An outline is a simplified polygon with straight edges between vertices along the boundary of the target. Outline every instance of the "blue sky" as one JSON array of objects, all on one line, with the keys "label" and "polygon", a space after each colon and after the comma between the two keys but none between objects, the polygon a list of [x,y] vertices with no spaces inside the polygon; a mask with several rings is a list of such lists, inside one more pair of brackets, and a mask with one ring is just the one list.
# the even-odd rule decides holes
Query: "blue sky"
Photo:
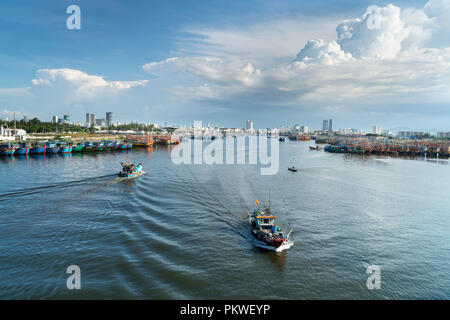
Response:
[{"label": "blue sky", "polygon": [[[106,111],[113,111],[115,120],[189,124],[196,120],[227,126],[243,126],[246,119],[253,119],[257,127],[301,124],[320,129],[322,119],[333,118],[336,127],[354,127],[366,129],[376,124],[386,128],[407,127],[420,130],[449,131],[448,86],[450,53],[449,28],[450,7],[444,0],[416,1],[135,1],[4,1],[0,2],[0,117],[10,117],[12,112],[49,121],[53,115],[70,114],[72,119],[84,122],[85,112],[92,112],[103,118]],[[65,9],[72,4],[81,6],[82,30],[67,30]],[[377,4],[380,23],[375,30],[367,30],[367,7]]]}]

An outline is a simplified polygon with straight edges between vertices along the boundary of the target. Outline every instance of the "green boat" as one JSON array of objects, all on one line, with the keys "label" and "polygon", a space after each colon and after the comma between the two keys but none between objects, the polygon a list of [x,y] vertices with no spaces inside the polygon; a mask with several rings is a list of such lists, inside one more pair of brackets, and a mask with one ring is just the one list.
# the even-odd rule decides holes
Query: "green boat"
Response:
[{"label": "green boat", "polygon": [[84,144],[82,143],[80,143],[72,147],[72,152],[82,152],[84,147]]}]

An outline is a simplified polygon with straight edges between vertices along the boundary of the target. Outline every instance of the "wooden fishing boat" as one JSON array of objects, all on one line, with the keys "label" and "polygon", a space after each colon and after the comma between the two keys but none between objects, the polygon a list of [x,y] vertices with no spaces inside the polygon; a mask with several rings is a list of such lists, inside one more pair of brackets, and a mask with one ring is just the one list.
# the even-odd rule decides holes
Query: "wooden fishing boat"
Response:
[{"label": "wooden fishing boat", "polygon": [[117,175],[122,178],[134,178],[145,174],[146,172],[143,171],[143,167],[141,163],[140,162],[137,166],[133,163],[121,163],[122,167],[122,169]]},{"label": "wooden fishing boat", "polygon": [[58,153],[71,153],[72,151],[72,144],[67,142],[61,142],[58,144],[59,148]]},{"label": "wooden fishing boat", "polygon": [[46,150],[46,145],[44,144],[36,144],[30,149],[29,154],[45,154]]},{"label": "wooden fishing boat", "polygon": [[0,145],[0,155],[12,156],[15,152],[17,150],[13,147],[12,147],[10,143],[8,141],[8,144],[6,144]]},{"label": "wooden fishing boat", "polygon": [[80,143],[72,147],[72,152],[82,152],[85,146],[83,143]]},{"label": "wooden fishing boat", "polygon": [[268,248],[279,249],[283,247],[287,248],[290,247],[288,239],[290,234],[285,234],[277,225],[275,222],[276,217],[271,213],[270,208],[266,208],[262,209],[256,207],[258,202],[255,199],[255,207],[252,213],[253,214],[249,214],[249,221],[251,225],[251,232],[254,237],[261,242],[265,244]]},{"label": "wooden fishing boat", "polygon": [[21,143],[16,149],[14,154],[17,155],[28,155],[30,151],[31,147],[28,145],[24,143]]},{"label": "wooden fishing boat", "polygon": [[54,142],[47,142],[45,143],[46,147],[46,153],[50,154],[54,154],[58,153],[59,149],[56,142],[52,141]]}]

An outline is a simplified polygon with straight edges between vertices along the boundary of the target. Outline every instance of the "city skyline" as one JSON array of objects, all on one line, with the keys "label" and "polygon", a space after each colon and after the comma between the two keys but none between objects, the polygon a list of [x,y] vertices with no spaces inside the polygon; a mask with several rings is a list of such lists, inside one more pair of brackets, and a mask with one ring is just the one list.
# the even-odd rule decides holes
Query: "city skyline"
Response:
[{"label": "city skyline", "polygon": [[[27,116],[48,119],[57,114],[72,114],[72,121],[81,121],[86,112],[99,113],[107,107],[119,119],[128,122],[138,119],[155,122],[190,123],[199,118],[207,122],[219,122],[228,127],[240,126],[241,119],[252,119],[262,127],[276,127],[295,118],[310,126],[330,117],[343,128],[357,126],[368,130],[378,123],[387,128],[410,128],[435,132],[448,130],[450,73],[447,66],[450,61],[450,45],[449,28],[450,4],[442,0],[418,1],[351,1],[332,6],[330,1],[311,4],[289,1],[279,4],[268,1],[253,1],[213,6],[205,0],[192,4],[176,1],[170,5],[160,4],[156,7],[146,1],[130,7],[123,1],[93,3],[79,0],[82,19],[81,30],[67,30],[65,4],[43,1],[38,4],[26,1],[11,7],[6,0],[0,6],[5,18],[0,21],[0,36],[12,44],[3,51],[2,63],[3,73],[0,82],[0,118],[11,117],[11,112]],[[23,46],[20,52],[14,49],[19,41]],[[379,6],[376,12],[367,9],[372,5]],[[378,25],[373,21],[378,17],[383,22]],[[44,40],[49,46],[40,46]]]}]

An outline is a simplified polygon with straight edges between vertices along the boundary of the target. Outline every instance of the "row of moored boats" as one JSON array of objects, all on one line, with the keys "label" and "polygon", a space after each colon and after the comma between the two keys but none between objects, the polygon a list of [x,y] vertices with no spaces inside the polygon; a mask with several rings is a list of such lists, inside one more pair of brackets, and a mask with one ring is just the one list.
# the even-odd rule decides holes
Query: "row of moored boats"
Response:
[{"label": "row of moored boats", "polygon": [[44,154],[56,154],[61,153],[66,154],[74,152],[86,152],[103,151],[124,150],[128,150],[132,148],[133,144],[129,142],[113,141],[87,142],[74,145],[69,141],[47,141],[49,142],[29,144],[25,143],[13,144],[9,143],[0,145],[0,155],[15,155]]}]

